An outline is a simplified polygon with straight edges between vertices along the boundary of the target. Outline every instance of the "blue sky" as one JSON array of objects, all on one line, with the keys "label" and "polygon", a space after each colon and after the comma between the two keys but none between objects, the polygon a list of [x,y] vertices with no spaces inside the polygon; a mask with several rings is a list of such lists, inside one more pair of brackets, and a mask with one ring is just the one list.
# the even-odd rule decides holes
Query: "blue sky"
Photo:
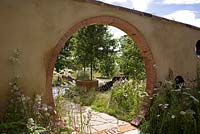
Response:
[{"label": "blue sky", "polygon": [[[163,17],[177,21],[193,25],[199,27],[200,27],[200,0],[97,0],[99,1],[128,8],[138,10],[144,12],[150,13],[155,15]],[[110,31],[114,34],[115,37],[119,37],[125,34],[116,28],[110,27]]]}]

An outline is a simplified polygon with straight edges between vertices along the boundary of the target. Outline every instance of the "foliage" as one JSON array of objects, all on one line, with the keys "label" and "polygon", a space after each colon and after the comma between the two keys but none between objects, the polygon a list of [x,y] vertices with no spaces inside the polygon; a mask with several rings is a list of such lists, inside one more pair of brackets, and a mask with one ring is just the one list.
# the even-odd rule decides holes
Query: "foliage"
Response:
[{"label": "foliage", "polygon": [[42,104],[41,100],[41,96],[37,95],[33,98],[33,100],[32,101],[30,97],[26,97],[21,91],[21,89],[19,85],[19,79],[17,76],[16,79],[15,77],[11,83],[10,81],[10,87],[11,93],[8,106],[5,114],[3,119],[1,121],[0,128],[0,132],[3,133],[20,133],[18,134],[25,133],[39,133],[53,131],[53,124],[52,120],[53,116],[53,108],[46,105],[47,104]]},{"label": "foliage", "polygon": [[73,54],[74,48],[73,39],[69,39],[65,44],[65,45],[61,50],[60,54],[58,55],[57,60],[55,66],[55,70],[56,72],[60,72],[62,70],[66,68],[73,69],[77,66],[74,65]]},{"label": "foliage", "polygon": [[115,53],[115,48],[116,42],[113,38],[112,40],[112,36],[108,31],[108,30],[107,26],[103,25],[92,25],[85,27],[76,32],[71,39],[67,42],[65,46],[61,51],[60,55],[58,57],[57,62],[55,66],[57,71],[58,71],[66,67],[73,69],[79,69],[84,68],[84,71],[88,66],[91,70],[91,74],[90,78],[92,79],[92,73],[94,70],[98,70],[98,64],[101,60],[106,59],[110,59],[108,55]]},{"label": "foliage", "polygon": [[123,84],[118,83],[114,84],[114,87],[112,88],[110,108],[113,109],[115,109],[115,116],[122,120],[131,121],[136,114],[140,110],[142,101],[145,96],[149,96],[148,95],[145,91],[145,85],[143,81],[128,81]]},{"label": "foliage", "polygon": [[18,70],[17,66],[20,62],[21,49],[15,49],[13,53],[9,60],[13,67],[13,73],[15,77],[12,80],[9,84],[10,93],[9,100],[6,111],[4,114],[3,118],[0,119],[0,133],[15,134],[41,134],[39,133],[48,134],[60,133],[64,130],[60,126],[60,125],[54,123],[55,112],[53,108],[44,103],[42,103],[42,99],[40,95],[36,95],[31,98],[31,97],[26,96],[23,94],[20,80],[21,80],[18,74]]},{"label": "foliage", "polygon": [[90,78],[89,73],[89,72],[84,71],[86,72],[80,71],[78,71],[76,79],[79,80],[89,80],[89,76]]},{"label": "foliage", "polygon": [[105,58],[102,60],[101,60],[99,64],[100,64],[99,67],[99,71],[103,77],[104,76],[105,76],[110,78],[119,73],[119,69],[117,67],[115,59],[117,57],[113,54],[114,55],[108,55],[109,58]]},{"label": "foliage", "polygon": [[112,114],[110,111],[109,106],[111,95],[111,91],[108,91],[104,92],[96,92],[96,96],[94,101],[93,102],[91,106],[91,108],[99,112],[105,112],[106,110],[106,113]]},{"label": "foliage", "polygon": [[190,88],[185,88],[175,89],[175,85],[172,82],[168,81],[160,87],[157,92],[154,96],[153,100],[152,105],[149,110],[149,116],[145,122],[140,126],[142,133],[159,134],[199,134],[200,132],[200,102],[199,104],[200,98],[200,92],[199,88],[189,89]]},{"label": "foliage", "polygon": [[95,89],[91,88],[92,89],[87,89],[83,87],[73,86],[75,87],[70,87],[70,89],[66,92],[65,97],[69,99],[78,104],[80,104],[84,106],[88,106],[92,104],[92,103],[95,99],[96,95],[95,93]]},{"label": "foliage", "polygon": [[67,81],[62,78],[62,75],[55,72],[54,71],[52,82],[52,86],[61,86],[62,84],[66,84]]},{"label": "foliage", "polygon": [[70,100],[78,104],[91,106],[92,108],[93,109],[100,112],[104,112],[126,121],[131,121],[136,113],[139,112],[143,98],[143,97],[147,96],[147,93],[143,90],[145,90],[145,87],[143,82],[135,81],[128,81],[124,83],[116,83],[111,90],[111,91],[104,92],[100,92],[93,89],[87,89],[79,87],[73,87],[66,93],[65,97]]},{"label": "foliage", "polygon": [[95,100],[92,105],[92,108],[97,111],[107,113],[116,117],[119,119],[127,121],[131,121],[137,112],[139,112],[143,98],[143,97],[147,96],[147,93],[143,90],[145,90],[145,87],[143,82],[133,81],[128,81],[124,83],[117,82],[119,83],[115,83],[111,90],[104,93],[97,93]]},{"label": "foliage", "polygon": [[122,73],[123,71],[124,75],[129,76],[130,79],[139,80],[144,80],[145,78],[145,72],[144,63],[139,51],[136,45],[133,41],[132,41],[133,40],[126,35],[124,36],[123,36],[119,39],[121,47],[120,50],[118,61],[120,68]]},{"label": "foliage", "polygon": [[[91,130],[90,123],[91,118],[91,114],[89,110],[86,114],[84,114],[81,106],[76,104],[74,104],[65,99],[61,92],[61,89],[58,89],[58,94],[55,101],[57,114],[60,120],[57,121],[57,125],[62,127],[64,129],[57,129],[58,134],[59,132],[63,134],[87,134],[85,133],[90,134]],[[77,111],[79,111],[79,114],[77,114]],[[66,105],[65,106],[65,107],[62,106]]]}]

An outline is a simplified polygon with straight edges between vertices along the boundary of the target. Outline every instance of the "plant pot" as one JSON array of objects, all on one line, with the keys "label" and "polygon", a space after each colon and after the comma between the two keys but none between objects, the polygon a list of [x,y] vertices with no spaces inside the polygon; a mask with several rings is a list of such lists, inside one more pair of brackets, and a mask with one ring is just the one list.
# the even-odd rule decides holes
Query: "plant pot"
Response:
[{"label": "plant pot", "polygon": [[98,86],[98,80],[77,80],[76,83],[76,85],[80,87],[84,87],[88,89],[95,88],[99,87]]}]

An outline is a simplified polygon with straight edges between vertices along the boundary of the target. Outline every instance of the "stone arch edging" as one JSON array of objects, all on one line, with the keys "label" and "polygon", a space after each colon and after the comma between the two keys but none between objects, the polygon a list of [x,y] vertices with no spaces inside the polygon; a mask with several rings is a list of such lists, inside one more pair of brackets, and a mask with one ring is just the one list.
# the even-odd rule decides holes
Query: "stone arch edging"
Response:
[{"label": "stone arch edging", "polygon": [[[119,18],[111,16],[98,16],[94,17],[88,18],[77,23],[67,30],[67,31],[64,35],[58,42],[53,50],[52,54],[48,63],[48,66],[46,78],[46,99],[48,104],[54,107],[55,107],[53,98],[52,89],[52,80],[54,67],[58,56],[61,50],[64,46],[66,41],[77,31],[82,28],[89,25],[96,24],[102,24],[114,26],[122,30],[130,36],[136,43],[141,55],[142,55],[145,64],[146,76],[147,80],[146,85],[146,90],[150,97],[152,97],[154,89],[154,86],[156,82],[156,75],[155,62],[153,58],[153,55],[148,44],[143,36],[136,27],[129,23]],[[148,109],[149,106],[151,102],[147,97],[144,101],[140,111],[130,124],[137,126],[141,121],[144,116],[147,115]]]}]

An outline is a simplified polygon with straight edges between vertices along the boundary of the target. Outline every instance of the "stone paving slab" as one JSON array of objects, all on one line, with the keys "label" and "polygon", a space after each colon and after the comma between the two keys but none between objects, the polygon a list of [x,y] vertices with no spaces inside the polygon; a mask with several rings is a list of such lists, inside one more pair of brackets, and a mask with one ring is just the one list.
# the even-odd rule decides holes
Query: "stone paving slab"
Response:
[{"label": "stone paving slab", "polygon": [[[104,113],[97,112],[93,110],[89,107],[85,106],[81,106],[73,103],[71,102],[67,102],[67,100],[65,104],[66,112],[73,111],[73,115],[75,119],[76,117],[76,122],[79,123],[80,121],[80,116],[84,116],[83,117],[84,122],[88,122],[86,121],[89,120],[90,132],[93,134],[139,134],[139,131],[129,123],[118,119],[114,117]],[[82,113],[80,115],[80,109]],[[67,117],[66,115],[66,119],[67,121]],[[70,111],[67,111],[68,110]]]},{"label": "stone paving slab", "polygon": [[129,124],[127,125],[120,126],[113,128],[104,130],[96,132],[95,134],[139,134],[140,133],[138,129],[134,127]]}]

